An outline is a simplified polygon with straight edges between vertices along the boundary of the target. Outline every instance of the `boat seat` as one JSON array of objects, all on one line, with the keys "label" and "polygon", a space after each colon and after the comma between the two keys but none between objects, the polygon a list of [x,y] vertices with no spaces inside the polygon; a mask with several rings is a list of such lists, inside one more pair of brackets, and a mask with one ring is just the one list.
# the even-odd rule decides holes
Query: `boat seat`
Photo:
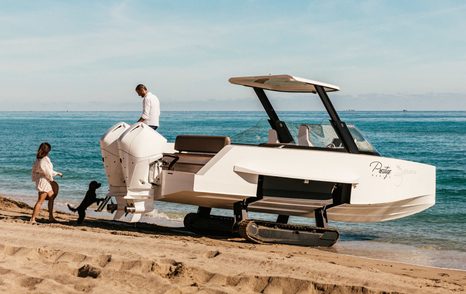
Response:
[{"label": "boat seat", "polygon": [[309,126],[304,124],[302,125],[300,125],[298,131],[298,145],[303,146],[307,146],[311,147],[313,146],[309,138],[309,132],[310,134]]},{"label": "boat seat", "polygon": [[272,143],[271,144],[275,143],[279,143],[277,131],[273,129],[269,129],[268,134],[268,143]]},{"label": "boat seat", "polygon": [[196,173],[216,154],[211,154],[189,153],[177,153],[173,155],[176,156],[169,165],[169,169],[176,171],[188,172],[192,173]]},{"label": "boat seat", "polygon": [[179,152],[172,154],[164,154],[163,162],[168,162],[167,169],[178,171],[196,173],[217,153],[224,147],[232,142],[229,137],[221,136],[188,135],[181,135],[176,137],[174,149]]},{"label": "boat seat", "polygon": [[216,153],[220,151],[223,147],[230,144],[231,142],[230,138],[226,136],[217,136],[195,135],[180,135],[176,137],[174,149],[180,152],[187,152],[210,153]]}]

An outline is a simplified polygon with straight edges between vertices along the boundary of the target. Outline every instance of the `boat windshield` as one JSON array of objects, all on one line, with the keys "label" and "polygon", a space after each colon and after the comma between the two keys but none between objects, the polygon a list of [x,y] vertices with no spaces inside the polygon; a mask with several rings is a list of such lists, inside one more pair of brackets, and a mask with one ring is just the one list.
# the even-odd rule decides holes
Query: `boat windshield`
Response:
[{"label": "boat windshield", "polygon": [[[333,149],[344,149],[343,145],[332,126],[328,123],[312,124],[301,124],[294,122],[287,121],[286,124],[294,140],[294,145]],[[271,129],[267,120],[261,120],[256,125],[237,134],[232,137],[232,142],[242,144],[252,144],[275,143],[279,143],[277,136],[275,131]],[[350,132],[360,152],[378,153],[376,149],[365,139],[360,131],[353,125],[347,125]]]},{"label": "boat windshield", "polygon": [[[327,148],[344,148],[342,141],[338,137],[333,127],[329,124],[304,124],[300,125],[298,133],[298,145],[305,145],[314,147]],[[353,125],[347,125],[348,128],[359,150],[365,152],[377,153],[376,149],[366,140],[358,129]]]}]

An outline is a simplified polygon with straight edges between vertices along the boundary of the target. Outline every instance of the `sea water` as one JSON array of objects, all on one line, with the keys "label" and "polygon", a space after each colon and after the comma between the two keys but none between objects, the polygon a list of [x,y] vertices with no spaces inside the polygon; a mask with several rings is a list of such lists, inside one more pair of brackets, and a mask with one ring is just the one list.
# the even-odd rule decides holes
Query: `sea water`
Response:
[{"label": "sea water", "polygon": [[[434,165],[437,169],[437,197],[435,206],[421,213],[395,221],[367,224],[330,222],[341,231],[341,238],[334,250],[345,253],[377,257],[383,257],[414,263],[466,269],[466,112],[369,112],[349,111],[340,113],[342,119],[349,124],[354,124],[383,156],[391,157]],[[139,112],[0,112],[0,194],[19,197],[32,204],[37,196],[30,175],[36,152],[40,143],[46,141],[52,145],[51,158],[56,170],[63,173],[65,177],[57,179],[61,188],[57,206],[64,209],[64,202],[78,203],[85,193],[91,180],[102,182],[103,186],[99,191],[102,198],[106,194],[107,188],[98,140],[113,124],[123,121],[133,124],[139,116]],[[161,126],[158,131],[171,142],[180,134],[229,135],[234,143],[257,143],[267,141],[268,122],[264,112],[230,112],[163,112],[160,121]],[[281,112],[279,116],[291,126],[301,123],[321,123],[329,120],[324,112]],[[169,203],[157,202],[159,213],[153,217],[180,221],[187,212],[195,211],[196,207]],[[291,218],[293,222],[312,223],[313,219]]]}]

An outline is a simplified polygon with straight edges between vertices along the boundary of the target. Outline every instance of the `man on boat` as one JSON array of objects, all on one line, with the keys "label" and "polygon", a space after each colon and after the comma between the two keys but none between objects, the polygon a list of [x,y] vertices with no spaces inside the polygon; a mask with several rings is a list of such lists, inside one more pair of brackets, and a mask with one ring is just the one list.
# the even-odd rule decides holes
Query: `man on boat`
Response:
[{"label": "man on boat", "polygon": [[155,130],[159,127],[160,105],[159,100],[157,96],[148,91],[147,87],[143,84],[139,84],[135,89],[138,95],[138,96],[142,97],[143,101],[143,111],[141,116],[137,122],[142,122],[148,125]]}]

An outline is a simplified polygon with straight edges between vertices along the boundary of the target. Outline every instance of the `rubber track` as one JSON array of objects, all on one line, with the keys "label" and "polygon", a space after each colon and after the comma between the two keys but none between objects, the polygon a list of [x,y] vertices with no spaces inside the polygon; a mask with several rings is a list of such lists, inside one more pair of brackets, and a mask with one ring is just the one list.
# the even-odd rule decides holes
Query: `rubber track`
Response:
[{"label": "rubber track", "polygon": [[239,232],[240,236],[251,242],[261,244],[268,243],[255,238],[247,233],[247,227],[251,222],[255,223],[260,226],[287,230],[294,231],[303,231],[315,233],[334,232],[339,236],[339,232],[335,229],[331,228],[323,228],[312,226],[307,225],[287,224],[265,221],[251,219],[247,219],[239,222]]}]

